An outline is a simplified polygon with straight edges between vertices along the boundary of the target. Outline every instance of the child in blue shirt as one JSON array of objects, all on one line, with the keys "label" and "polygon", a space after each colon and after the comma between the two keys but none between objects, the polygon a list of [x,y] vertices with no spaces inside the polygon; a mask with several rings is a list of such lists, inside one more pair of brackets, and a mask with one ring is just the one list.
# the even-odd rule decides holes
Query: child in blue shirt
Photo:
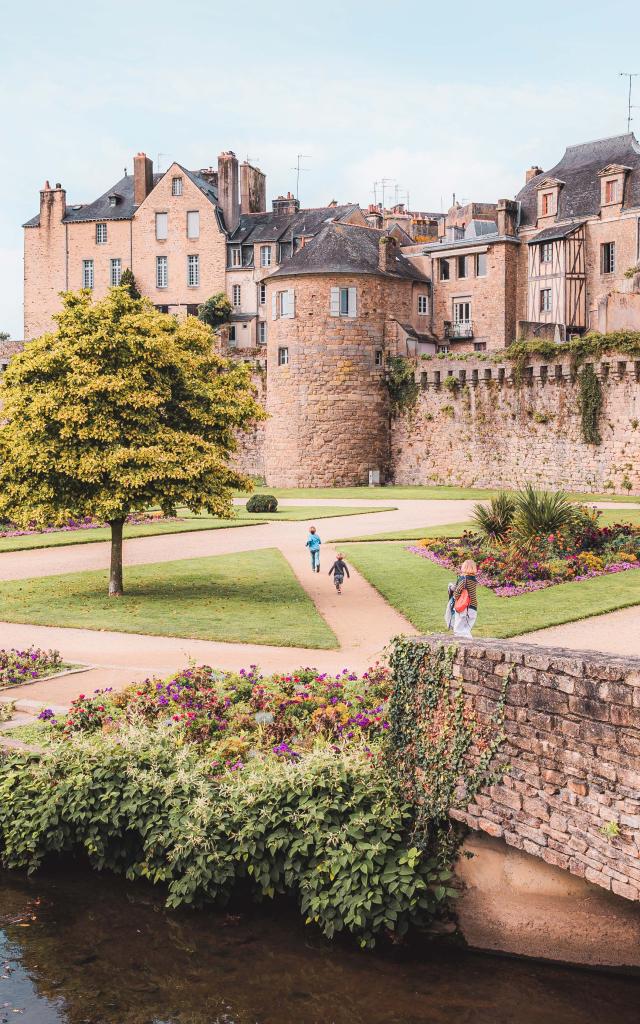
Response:
[{"label": "child in blue shirt", "polygon": [[309,535],[306,544],[310,551],[312,571],[319,573],[320,571],[320,550],[321,540],[316,531],[316,527],[312,525],[309,529]]}]

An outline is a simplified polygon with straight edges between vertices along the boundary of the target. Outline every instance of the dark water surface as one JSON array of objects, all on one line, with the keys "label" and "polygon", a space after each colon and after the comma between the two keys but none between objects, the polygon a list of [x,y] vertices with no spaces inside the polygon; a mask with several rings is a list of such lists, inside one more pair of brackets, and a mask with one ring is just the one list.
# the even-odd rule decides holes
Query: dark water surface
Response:
[{"label": "dark water surface", "polygon": [[218,1024],[473,1024],[637,1024],[640,1019],[640,980],[471,953],[441,944],[362,954],[347,943],[328,944],[291,912],[272,907],[240,913],[217,911],[167,913],[161,895],[144,886],[130,885],[115,878],[53,870],[32,879],[0,873],[0,1024]]}]

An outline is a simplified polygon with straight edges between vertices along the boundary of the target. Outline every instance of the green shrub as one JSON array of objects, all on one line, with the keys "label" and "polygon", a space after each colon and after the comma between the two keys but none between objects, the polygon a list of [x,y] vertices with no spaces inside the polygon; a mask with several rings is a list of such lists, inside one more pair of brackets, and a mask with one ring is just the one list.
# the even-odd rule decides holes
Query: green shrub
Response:
[{"label": "green shrub", "polygon": [[481,504],[475,504],[472,519],[483,536],[493,543],[504,541],[511,527],[515,509],[515,501],[512,496],[504,492],[500,492],[496,497],[491,499],[489,506]]},{"label": "green shrub", "polygon": [[300,759],[254,757],[241,770],[212,774],[208,758],[192,744],[178,745],[160,731],[138,725],[100,736],[80,735],[46,748],[39,757],[16,753],[0,761],[0,850],[5,867],[35,871],[48,854],[84,854],[98,871],[105,869],[168,886],[168,907],[227,900],[238,881],[248,885],[255,900],[287,892],[294,894],[308,923],[316,923],[329,938],[342,930],[355,935],[363,946],[373,945],[378,932],[402,936],[410,925],[424,924],[453,894],[447,882],[451,874],[431,851],[421,852],[409,840],[414,813],[383,761],[364,746],[346,751],[322,745]]},{"label": "green shrub", "polygon": [[272,495],[254,494],[249,499],[246,504],[246,511],[256,513],[272,513],[277,511],[278,505],[278,501],[276,497]]},{"label": "green shrub", "polygon": [[547,536],[572,528],[576,515],[575,508],[564,491],[551,492],[535,489],[530,483],[515,495],[515,508],[512,529],[515,539],[526,546],[534,543],[538,538]]},{"label": "green shrub", "polygon": [[602,388],[592,364],[588,363],[583,368],[579,376],[579,404],[581,419],[582,438],[587,443],[599,445],[602,441],[599,426],[600,417],[603,401]]}]

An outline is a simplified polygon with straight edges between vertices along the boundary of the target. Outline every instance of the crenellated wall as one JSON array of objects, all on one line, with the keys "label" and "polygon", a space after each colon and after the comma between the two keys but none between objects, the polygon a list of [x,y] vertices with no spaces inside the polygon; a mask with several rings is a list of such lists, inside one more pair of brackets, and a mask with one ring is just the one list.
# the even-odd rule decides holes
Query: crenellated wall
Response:
[{"label": "crenellated wall", "polygon": [[418,362],[417,375],[422,391],[415,409],[393,421],[391,435],[391,459],[395,484],[455,484],[463,486],[516,487],[527,481],[543,486],[590,492],[606,491],[640,493],[640,362],[614,355],[592,364],[602,386],[603,404],[600,419],[601,445],[588,444],[582,439],[579,386],[566,355],[553,362],[534,358],[519,378],[512,363],[477,360],[457,361],[447,357]]}]

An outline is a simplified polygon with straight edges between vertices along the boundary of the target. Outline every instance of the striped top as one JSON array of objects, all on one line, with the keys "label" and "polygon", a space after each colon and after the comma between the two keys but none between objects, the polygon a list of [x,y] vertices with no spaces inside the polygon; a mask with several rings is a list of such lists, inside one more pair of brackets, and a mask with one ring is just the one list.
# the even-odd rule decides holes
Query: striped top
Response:
[{"label": "striped top", "polygon": [[477,601],[476,576],[461,576],[458,580],[454,592],[454,600],[457,600],[464,588],[468,590],[470,601],[469,607],[477,611]]}]

